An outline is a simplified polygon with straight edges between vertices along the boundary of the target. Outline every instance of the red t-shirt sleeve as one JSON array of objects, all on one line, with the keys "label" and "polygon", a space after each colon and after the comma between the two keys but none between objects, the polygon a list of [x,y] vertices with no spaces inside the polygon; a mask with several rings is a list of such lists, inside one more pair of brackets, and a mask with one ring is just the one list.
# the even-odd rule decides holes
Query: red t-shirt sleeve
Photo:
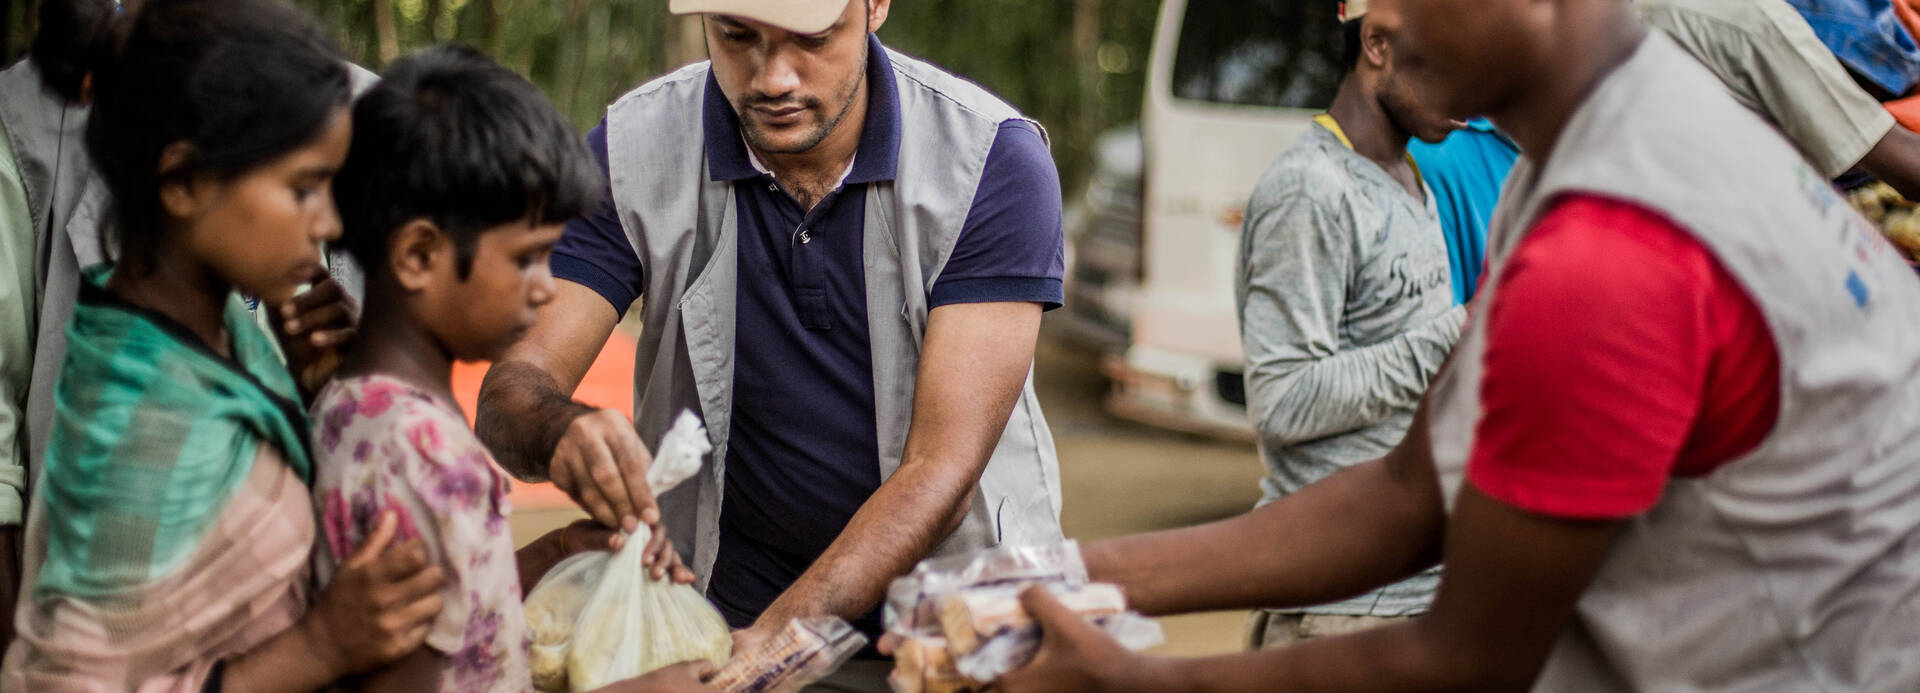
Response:
[{"label": "red t-shirt sleeve", "polygon": [[1778,359],[1763,317],[1741,286],[1695,238],[1662,217],[1632,204],[1597,197],[1571,196],[1554,203],[1504,266],[1497,295],[1486,309],[1487,339],[1481,397],[1483,413],[1468,464],[1467,480],[1484,494],[1526,511],[1564,517],[1619,519],[1642,513],[1657,504],[1670,477],[1702,475],[1754,448],[1771,428],[1778,408]]}]

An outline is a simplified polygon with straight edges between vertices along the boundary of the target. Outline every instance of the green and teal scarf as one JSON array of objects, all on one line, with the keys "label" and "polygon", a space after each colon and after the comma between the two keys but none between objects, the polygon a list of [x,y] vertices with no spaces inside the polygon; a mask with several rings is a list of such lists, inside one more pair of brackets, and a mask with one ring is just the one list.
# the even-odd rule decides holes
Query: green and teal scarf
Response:
[{"label": "green and teal scarf", "polygon": [[306,420],[295,385],[268,336],[260,331],[240,298],[230,297],[224,316],[235,358],[221,357],[171,318],[124,301],[103,288],[110,270],[99,266],[87,271],[68,332],[67,353],[55,386],[56,410],[39,490],[48,530],[48,552],[33,589],[36,600],[58,595],[99,598],[122,594],[169,573],[190,557],[205,533],[248,476],[260,444],[274,445],[303,479],[311,479]]}]

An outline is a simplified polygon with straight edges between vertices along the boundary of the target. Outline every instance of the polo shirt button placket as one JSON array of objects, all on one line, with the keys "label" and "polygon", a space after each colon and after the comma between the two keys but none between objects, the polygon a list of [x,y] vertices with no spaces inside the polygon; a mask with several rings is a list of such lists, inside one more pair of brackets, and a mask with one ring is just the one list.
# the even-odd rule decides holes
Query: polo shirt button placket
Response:
[{"label": "polo shirt button placket", "polygon": [[798,241],[803,245],[810,243],[811,237],[810,233],[807,229],[801,228],[798,233]]}]

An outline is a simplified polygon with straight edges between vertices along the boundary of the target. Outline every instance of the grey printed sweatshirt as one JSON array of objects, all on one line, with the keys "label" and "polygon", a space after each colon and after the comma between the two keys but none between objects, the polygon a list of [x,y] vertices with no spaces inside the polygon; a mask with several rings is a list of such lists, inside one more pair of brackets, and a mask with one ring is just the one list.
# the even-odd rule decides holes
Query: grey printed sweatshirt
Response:
[{"label": "grey printed sweatshirt", "polygon": [[[1241,335],[1245,352],[1249,408],[1266,468],[1263,505],[1352,465],[1381,457],[1401,439],[1430,380],[1459,335],[1465,312],[1452,304],[1448,254],[1431,193],[1418,201],[1376,164],[1351,150],[1334,133],[1316,124],[1276,160],[1253,191],[1244,223],[1236,283]],[[1438,573],[1432,571],[1347,602],[1288,611],[1327,614],[1394,616],[1423,612],[1430,601]]]}]

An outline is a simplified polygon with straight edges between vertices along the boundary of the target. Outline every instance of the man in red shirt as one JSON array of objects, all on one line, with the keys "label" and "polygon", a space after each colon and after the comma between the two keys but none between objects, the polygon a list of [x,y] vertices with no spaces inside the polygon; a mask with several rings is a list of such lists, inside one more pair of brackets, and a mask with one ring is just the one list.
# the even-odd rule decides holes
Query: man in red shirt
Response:
[{"label": "man in red shirt", "polygon": [[1414,621],[1277,650],[1203,659],[1158,659],[1126,652],[1035,589],[1022,597],[1048,631],[1036,661],[998,683],[1004,691],[1079,690],[1915,690],[1920,680],[1920,458],[1920,282],[1773,129],[1732,101],[1707,72],[1665,37],[1651,36],[1621,0],[1375,0],[1374,19],[1396,23],[1395,51],[1425,101],[1449,113],[1485,113],[1525,151],[1491,232],[1489,274],[1468,329],[1401,444],[1384,459],[1354,467],[1245,516],[1208,525],[1099,542],[1084,551],[1093,578],[1123,584],[1135,608],[1151,614],[1318,603],[1353,595],[1441,562],[1444,574],[1432,611]]}]

